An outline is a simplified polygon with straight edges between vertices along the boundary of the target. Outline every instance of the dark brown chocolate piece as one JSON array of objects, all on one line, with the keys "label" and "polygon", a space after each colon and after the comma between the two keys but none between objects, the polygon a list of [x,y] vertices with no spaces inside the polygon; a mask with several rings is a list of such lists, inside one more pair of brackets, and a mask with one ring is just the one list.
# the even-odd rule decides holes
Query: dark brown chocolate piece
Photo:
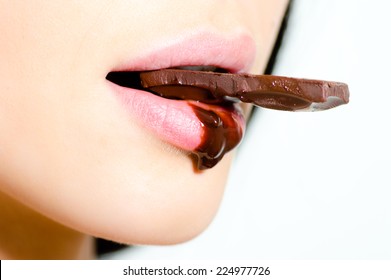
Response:
[{"label": "dark brown chocolate piece", "polygon": [[[266,75],[235,74],[195,71],[175,69],[165,69],[163,70],[150,71],[140,73],[141,85],[145,88],[162,96],[167,98],[180,99],[192,99],[207,103],[218,103],[228,99],[232,101],[237,100],[263,107],[273,109],[291,111],[319,111],[329,109],[349,102],[349,93],[348,86],[343,83],[315,80]],[[188,87],[185,91],[183,87]]]},{"label": "dark brown chocolate piece", "polygon": [[[132,79],[122,79],[134,87],[142,87],[165,98],[190,100],[194,100],[212,104],[205,109],[193,103],[189,103],[203,125],[203,133],[200,146],[191,152],[198,157],[197,168],[201,170],[213,167],[222,159],[225,154],[239,144],[243,136],[242,126],[237,123],[231,111],[238,104],[233,104],[232,101],[241,101],[272,109],[292,111],[319,111],[329,109],[349,102],[349,93],[348,86],[342,83],[264,75],[233,74],[173,69],[166,69],[139,73],[139,81],[137,76]],[[223,106],[224,110],[216,109]],[[138,81],[135,85],[134,80]]]}]

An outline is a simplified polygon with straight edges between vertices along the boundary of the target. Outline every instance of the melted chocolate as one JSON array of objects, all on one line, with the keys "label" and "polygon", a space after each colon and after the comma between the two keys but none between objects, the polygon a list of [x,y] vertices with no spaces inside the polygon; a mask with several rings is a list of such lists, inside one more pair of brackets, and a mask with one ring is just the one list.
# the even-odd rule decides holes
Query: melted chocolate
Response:
[{"label": "melted chocolate", "polygon": [[213,109],[207,110],[191,103],[192,107],[197,116],[204,126],[204,129],[200,145],[193,152],[198,158],[197,166],[200,171],[215,166],[223,157],[227,152],[231,150],[239,144],[243,136],[244,131],[242,130],[242,126],[237,123],[238,121],[233,117],[234,113],[226,108],[223,110]]}]

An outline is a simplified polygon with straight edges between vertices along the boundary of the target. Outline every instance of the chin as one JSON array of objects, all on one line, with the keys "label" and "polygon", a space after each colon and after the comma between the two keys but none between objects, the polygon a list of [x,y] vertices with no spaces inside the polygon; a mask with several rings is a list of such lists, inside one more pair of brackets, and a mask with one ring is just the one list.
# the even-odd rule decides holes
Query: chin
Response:
[{"label": "chin", "polygon": [[[231,160],[228,155],[218,166],[205,172],[195,173],[187,166],[183,170],[183,174],[179,175],[178,168],[169,169],[164,172],[143,178],[138,182],[133,181],[133,186],[117,186],[118,193],[111,195],[99,209],[91,210],[97,212],[93,221],[89,220],[88,228],[81,228],[81,230],[98,237],[115,241],[120,243],[137,245],[165,245],[181,243],[193,239],[205,230],[214,218],[219,207],[223,195],[226,177]],[[87,225],[83,220],[79,220],[82,225]]]}]

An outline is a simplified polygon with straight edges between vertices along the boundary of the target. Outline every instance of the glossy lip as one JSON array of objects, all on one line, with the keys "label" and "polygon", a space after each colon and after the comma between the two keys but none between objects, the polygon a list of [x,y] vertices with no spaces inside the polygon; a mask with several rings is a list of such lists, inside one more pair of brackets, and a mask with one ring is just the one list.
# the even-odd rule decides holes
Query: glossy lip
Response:
[{"label": "glossy lip", "polygon": [[147,50],[134,59],[126,60],[110,71],[140,71],[161,69],[180,66],[205,65],[216,66],[228,70],[233,73],[236,73],[248,71],[254,62],[256,54],[256,45],[254,39],[249,35],[242,33],[229,36],[223,36],[211,32],[202,31],[174,40],[165,39],[161,46],[156,46],[152,49]]},{"label": "glossy lip", "polygon": [[[140,54],[138,58],[125,61],[110,71],[142,71],[193,65],[210,65],[225,69],[233,73],[248,71],[255,59],[256,48],[254,40],[247,34],[237,34],[229,37],[207,32],[200,32],[180,39],[166,40],[161,46],[157,46],[152,50],[148,50]],[[129,88],[125,88],[108,81],[111,87],[132,118],[137,119],[142,126],[146,128],[162,140],[184,150],[191,152],[201,144],[203,135],[203,124],[196,115],[190,104],[196,105],[208,109],[208,104],[196,103],[185,100],[171,100],[162,98],[145,91]],[[245,122],[241,110],[233,110],[232,114],[243,131],[245,130]],[[218,109],[226,110],[222,107]]]}]

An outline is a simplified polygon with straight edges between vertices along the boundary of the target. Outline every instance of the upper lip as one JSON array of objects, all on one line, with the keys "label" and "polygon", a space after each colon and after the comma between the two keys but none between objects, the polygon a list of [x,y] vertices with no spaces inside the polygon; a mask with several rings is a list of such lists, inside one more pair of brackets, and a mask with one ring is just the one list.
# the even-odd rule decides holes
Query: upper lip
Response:
[{"label": "upper lip", "polygon": [[174,38],[168,39],[145,50],[138,53],[137,57],[129,58],[122,61],[111,70],[111,72],[145,71],[184,66],[209,65],[218,67],[226,70],[231,73],[246,72],[250,69],[255,59],[256,53],[256,45],[252,36],[245,32],[238,32],[234,34],[226,35],[205,31],[201,31],[185,36],[180,36],[180,39]]}]

